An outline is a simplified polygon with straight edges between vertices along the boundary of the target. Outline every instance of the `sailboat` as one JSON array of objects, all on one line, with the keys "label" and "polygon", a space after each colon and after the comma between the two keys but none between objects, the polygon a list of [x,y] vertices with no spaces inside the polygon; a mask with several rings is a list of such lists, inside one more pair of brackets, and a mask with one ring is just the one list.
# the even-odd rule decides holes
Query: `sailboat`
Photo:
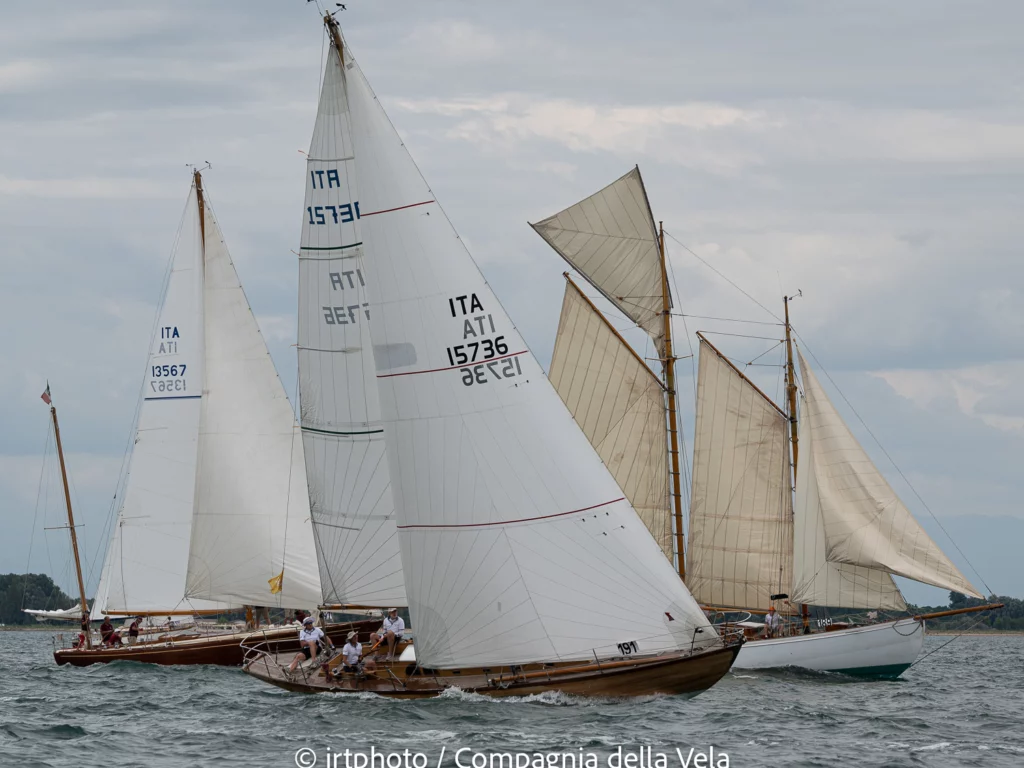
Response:
[{"label": "sailboat", "polygon": [[[251,310],[196,169],[172,262],[148,363],[129,473],[92,611],[93,621],[105,616],[142,617],[159,620],[239,611],[246,606],[313,607],[321,601],[321,588],[303,472],[303,450],[294,415]],[[244,652],[239,643],[248,633],[216,630],[210,635],[188,634],[120,648],[93,647],[57,649],[56,663],[82,665],[124,659],[163,664],[242,664]],[[259,633],[262,641],[298,648],[295,626]],[[351,628],[346,625],[331,628],[339,639]]]},{"label": "sailboat", "polygon": [[267,654],[248,662],[246,672],[287,689],[305,691],[357,690],[398,697],[434,696],[451,686],[498,697],[555,690],[589,695],[694,694],[711,686],[726,673],[743,641],[726,641],[715,632],[555,392],[440,207],[342,39],[333,15],[323,20],[340,55],[337,68],[352,136],[351,162],[344,167],[361,205],[352,234],[362,249],[369,300],[369,324],[406,593],[415,633],[415,661],[390,663],[372,673],[346,674],[335,659],[292,674]]},{"label": "sailboat", "polygon": [[[763,615],[769,605],[790,616],[777,637],[764,638],[762,622],[731,621],[749,633],[734,667],[763,668],[787,666],[883,677],[897,677],[919,657],[927,618],[998,607],[994,605],[852,625],[821,619],[811,628],[809,606],[906,612],[907,605],[892,577],[897,575],[976,597],[982,597],[913,518],[850,432],[799,351],[804,404],[797,419],[797,391],[788,298],[785,303],[788,412],[773,402],[701,334],[688,544],[684,557],[678,463],[671,464],[671,490],[665,482],[665,445],[676,451],[669,292],[664,267],[664,231],[655,229],[638,167],[604,189],[532,227],[602,295],[652,337],[664,366],[661,382],[569,276],[549,377],[627,495],[672,501],[676,551],[665,550],[696,599],[709,611],[726,617],[737,611]],[[669,505],[663,503],[646,520],[655,535],[664,532]],[[797,474],[798,448],[805,461]]]}]

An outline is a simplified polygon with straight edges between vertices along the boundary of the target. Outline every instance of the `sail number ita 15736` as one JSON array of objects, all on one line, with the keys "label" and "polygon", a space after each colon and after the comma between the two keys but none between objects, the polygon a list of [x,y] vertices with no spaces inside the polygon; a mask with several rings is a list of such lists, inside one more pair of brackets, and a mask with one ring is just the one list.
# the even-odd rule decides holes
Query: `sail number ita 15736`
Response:
[{"label": "sail number ita 15736", "polygon": [[496,326],[492,315],[486,311],[476,293],[448,298],[449,308],[452,317],[462,320],[462,343],[446,347],[446,354],[451,367],[457,367],[462,376],[462,382],[466,387],[523,375],[518,353],[509,354],[509,348],[504,335],[496,335]]}]

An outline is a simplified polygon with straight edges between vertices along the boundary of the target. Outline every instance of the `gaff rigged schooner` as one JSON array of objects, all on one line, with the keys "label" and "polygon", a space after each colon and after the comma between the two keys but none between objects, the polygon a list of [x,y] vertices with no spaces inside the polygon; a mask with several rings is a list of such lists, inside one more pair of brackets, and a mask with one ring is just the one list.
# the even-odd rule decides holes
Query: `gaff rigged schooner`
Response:
[{"label": "gaff rigged schooner", "polygon": [[[669,289],[666,277],[663,232],[655,229],[639,170],[635,168],[606,188],[532,227],[598,291],[651,336],[664,366],[661,382],[569,277],[549,377],[637,510],[657,538],[667,542],[666,521],[674,521],[676,550],[663,547],[696,599],[711,611],[764,613],[769,604],[788,614],[803,605],[803,620],[787,623],[778,638],[752,637],[740,651],[735,667],[799,666],[811,669],[886,676],[898,676],[917,658],[923,641],[924,615],[849,627],[829,623],[823,632],[810,632],[806,606],[906,611],[907,606],[892,577],[898,575],[976,597],[982,597],[919,526],[846,427],[799,352],[805,403],[797,420],[797,388],[787,298],[786,329],[788,411],[778,407],[701,334],[688,543],[684,561],[678,463],[666,464],[666,450],[677,456]],[[804,462],[797,473],[798,445]]]},{"label": "gaff rigged schooner", "polygon": [[[305,691],[362,690],[395,696],[430,696],[452,686],[493,695],[519,695],[547,690],[608,695],[699,692],[714,684],[728,669],[739,647],[719,638],[557,395],[444,214],[328,15],[324,22],[340,56],[333,62],[351,132],[351,155],[337,154],[323,172],[345,173],[360,202],[348,238],[337,245],[360,245],[369,297],[369,324],[406,593],[415,633],[415,662],[388,665],[372,674],[342,675],[336,663],[293,676],[266,655],[247,664],[248,673],[286,688]],[[312,209],[313,226],[341,227],[340,217]]]}]

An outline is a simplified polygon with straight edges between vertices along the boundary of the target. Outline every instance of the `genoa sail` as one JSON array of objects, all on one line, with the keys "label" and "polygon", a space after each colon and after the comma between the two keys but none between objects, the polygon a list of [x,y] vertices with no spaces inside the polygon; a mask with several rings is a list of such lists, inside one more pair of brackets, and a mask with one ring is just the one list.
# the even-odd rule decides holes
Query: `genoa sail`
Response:
[{"label": "genoa sail", "polygon": [[651,336],[660,352],[664,352],[663,275],[658,236],[638,166],[598,192],[554,215],[531,225],[544,240],[611,302]]},{"label": "genoa sail", "polygon": [[567,284],[548,377],[563,401],[668,559],[672,561],[674,555],[668,477],[668,441],[664,389],[659,379],[614,329],[567,275]]},{"label": "genoa sail", "polygon": [[789,418],[707,341],[701,335],[697,387],[697,402],[689,530],[687,584],[696,599],[707,605],[738,607],[767,607],[771,594],[788,593],[792,577],[793,524],[788,443]]},{"label": "genoa sail", "polygon": [[641,652],[701,648],[721,642],[557,394],[445,216],[354,61],[344,68],[362,216],[359,220],[373,319],[371,325],[387,450],[410,612],[416,631],[417,661],[425,666],[444,668],[550,660],[587,660],[621,654],[625,643]]},{"label": "genoa sail", "polygon": [[204,199],[204,371],[199,423],[195,497],[186,589],[187,596],[234,603],[287,607],[318,605],[321,591],[305,484],[302,445],[291,406],[242,287],[210,204]]},{"label": "genoa sail", "polygon": [[93,613],[147,613],[167,611],[229,609],[226,603],[184,600],[188,564],[196,480],[198,435],[204,374],[203,293],[203,248],[196,189],[193,185],[176,246],[148,363],[129,474],[94,604]]},{"label": "genoa sail", "polygon": [[808,526],[819,525],[827,562],[880,571],[976,597],[982,597],[920,526],[864,451],[824,392],[814,373],[800,354],[799,358],[804,390],[804,407],[801,415],[806,437],[801,439],[802,453],[811,457],[800,473],[807,483],[800,514]]},{"label": "genoa sail", "polygon": [[355,183],[347,98],[339,53],[331,44],[307,164],[305,204],[299,260],[299,388],[302,431],[310,506],[315,530],[324,603],[384,607],[407,604],[384,439],[370,333],[364,254],[357,227],[361,207]]}]

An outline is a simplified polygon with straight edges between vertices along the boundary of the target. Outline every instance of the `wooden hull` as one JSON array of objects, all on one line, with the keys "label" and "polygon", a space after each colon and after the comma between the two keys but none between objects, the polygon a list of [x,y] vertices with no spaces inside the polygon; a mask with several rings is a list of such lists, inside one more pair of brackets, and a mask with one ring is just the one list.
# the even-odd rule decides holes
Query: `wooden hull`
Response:
[{"label": "wooden hull", "polygon": [[422,698],[436,696],[451,688],[494,697],[525,696],[552,691],[584,696],[630,697],[656,694],[695,695],[713,686],[730,668],[740,649],[739,643],[691,655],[669,654],[625,661],[583,664],[527,665],[513,673],[508,670],[446,670],[424,674],[415,665],[398,662],[379,665],[376,674],[359,677],[351,675],[329,681],[318,665],[304,673],[288,674],[284,667],[291,659],[263,654],[246,663],[244,670],[252,676],[290,691],[306,693],[335,692],[369,692],[393,698]]},{"label": "wooden hull", "polygon": [[[270,630],[258,630],[201,637],[193,637],[157,643],[143,643],[118,648],[62,649],[55,650],[54,657],[58,665],[68,664],[79,667],[116,661],[130,661],[163,665],[201,665],[242,666],[246,651],[241,644],[264,644],[278,653],[298,652],[298,625]],[[335,644],[343,644],[349,631],[356,630],[363,641],[368,640],[369,634],[380,626],[380,619],[328,625],[323,629]]]},{"label": "wooden hull", "polygon": [[911,618],[901,620],[812,634],[761,640],[751,640],[745,643],[734,665],[734,669],[758,669],[792,667],[880,678],[896,678],[917,659],[923,645],[924,622]]}]

